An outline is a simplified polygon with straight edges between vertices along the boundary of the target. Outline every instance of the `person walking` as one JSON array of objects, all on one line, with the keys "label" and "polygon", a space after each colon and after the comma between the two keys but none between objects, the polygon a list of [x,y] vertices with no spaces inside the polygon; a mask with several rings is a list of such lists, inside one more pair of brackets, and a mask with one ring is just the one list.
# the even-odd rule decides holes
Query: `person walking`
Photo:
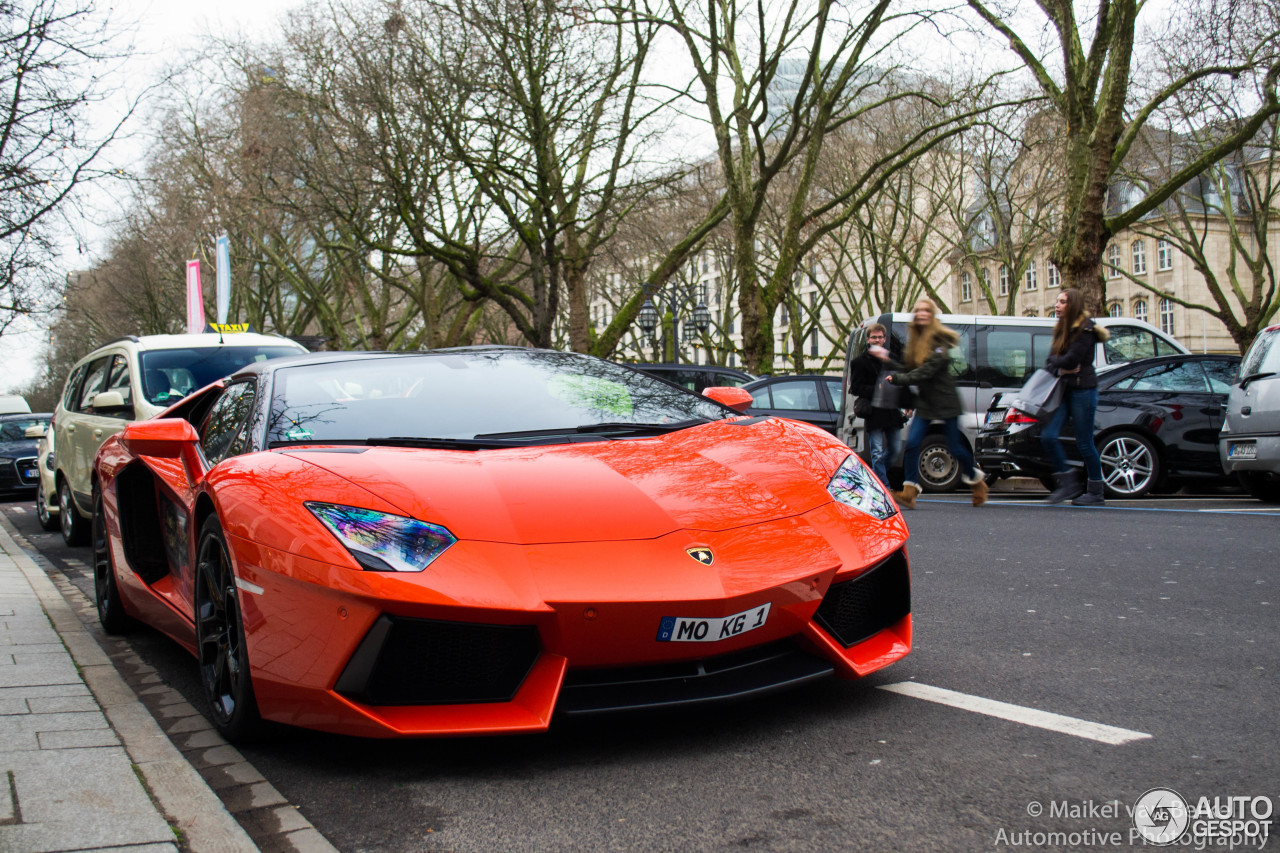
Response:
[{"label": "person walking", "polygon": [[[920,451],[931,421],[941,421],[951,453],[962,467],[962,480],[971,487],[973,507],[981,506],[986,502],[988,491],[983,472],[976,467],[973,457],[963,439],[958,422],[963,409],[950,369],[950,350],[959,340],[959,336],[938,321],[935,303],[922,296],[915,304],[904,356],[905,364],[894,363],[885,347],[873,347],[868,350],[895,371],[885,380],[899,386],[916,386],[917,390],[914,414],[908,427],[904,457],[904,477],[915,477],[918,470]],[[920,487],[914,480],[906,479],[901,490],[892,493],[903,508],[914,509]]]},{"label": "person walking", "polygon": [[[1096,344],[1110,337],[1106,329],[1095,325],[1084,307],[1083,295],[1077,289],[1066,289],[1059,294],[1055,303],[1056,321],[1049,355],[1044,366],[1059,376],[1063,390],[1063,401],[1049,418],[1041,434],[1041,440],[1054,470],[1054,489],[1044,503],[1057,504],[1069,499],[1077,506],[1096,506],[1104,504],[1104,484],[1100,458],[1094,441],[1095,419],[1098,400],[1097,379],[1094,364]],[[1069,465],[1059,437],[1068,419],[1072,421],[1077,447],[1087,475],[1087,486],[1081,486],[1078,472]]]},{"label": "person walking", "polygon": [[[859,401],[855,405],[855,413],[862,417],[872,469],[884,485],[889,485],[888,468],[899,451],[901,429],[904,423],[902,409],[898,407],[885,408],[875,406],[876,389],[883,367],[881,361],[872,354],[870,347],[886,347],[888,338],[885,326],[874,322],[867,327],[867,349],[852,362],[850,372],[850,390]],[[865,415],[859,411],[863,400],[867,409]]]}]

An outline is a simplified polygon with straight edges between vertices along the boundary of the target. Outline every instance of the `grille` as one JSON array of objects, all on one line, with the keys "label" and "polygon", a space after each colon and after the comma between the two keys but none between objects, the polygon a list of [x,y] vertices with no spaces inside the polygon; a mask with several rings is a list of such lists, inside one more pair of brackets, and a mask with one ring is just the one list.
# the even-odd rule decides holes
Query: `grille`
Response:
[{"label": "grille", "polygon": [[338,692],[362,703],[372,705],[413,705],[503,702],[513,698],[539,654],[540,646],[535,626],[507,626],[417,619],[384,614],[377,620],[345,668],[335,687]]},{"label": "grille", "polygon": [[833,585],[828,591],[815,615],[815,621],[844,646],[848,648],[891,626],[910,613],[910,584],[907,560],[903,551],[899,550],[881,563],[854,579]]}]

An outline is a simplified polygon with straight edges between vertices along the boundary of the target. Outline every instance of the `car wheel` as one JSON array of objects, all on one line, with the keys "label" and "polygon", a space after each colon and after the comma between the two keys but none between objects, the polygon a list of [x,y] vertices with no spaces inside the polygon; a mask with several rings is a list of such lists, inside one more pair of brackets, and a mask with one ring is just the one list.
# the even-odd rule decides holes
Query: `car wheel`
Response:
[{"label": "car wheel", "polygon": [[1160,459],[1155,447],[1149,440],[1135,433],[1121,432],[1107,437],[1099,449],[1104,480],[1109,497],[1134,498],[1145,495],[1157,485],[1160,479],[1161,467]]},{"label": "car wheel", "polygon": [[1267,503],[1280,503],[1280,475],[1273,474],[1265,471],[1242,471],[1237,473],[1238,480],[1248,493],[1257,499]]},{"label": "car wheel", "polygon": [[927,436],[921,447],[919,463],[919,484],[924,492],[949,492],[957,488],[961,478],[959,463],[950,450],[944,436]]},{"label": "car wheel", "polygon": [[99,620],[106,634],[117,635],[126,633],[134,626],[134,620],[125,612],[115,576],[102,508],[102,499],[99,489],[94,490],[94,516],[91,522],[95,595]]},{"label": "car wheel", "polygon": [[54,517],[50,512],[45,498],[43,486],[38,486],[36,496],[36,512],[37,518],[42,529],[46,531],[52,531],[59,528],[59,519]]},{"label": "car wheel", "polygon": [[71,494],[71,490],[68,482],[64,480],[59,483],[58,491],[59,503],[59,523],[62,537],[68,546],[78,546],[86,544],[89,538],[89,533],[87,521],[76,508]]},{"label": "car wheel", "polygon": [[244,742],[253,739],[261,733],[262,724],[253,690],[242,616],[232,565],[224,533],[217,516],[210,516],[202,526],[198,544],[195,584],[195,613],[197,656],[201,684],[216,728],[230,742]]}]

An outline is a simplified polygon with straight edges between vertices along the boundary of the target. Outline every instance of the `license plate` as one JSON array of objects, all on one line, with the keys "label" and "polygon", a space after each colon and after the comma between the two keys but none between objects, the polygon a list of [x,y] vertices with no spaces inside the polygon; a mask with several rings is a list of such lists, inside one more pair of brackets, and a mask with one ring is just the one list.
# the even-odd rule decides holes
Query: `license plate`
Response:
[{"label": "license plate", "polygon": [[731,616],[711,618],[689,617],[662,617],[656,640],[664,642],[714,642],[738,636],[761,627],[765,624],[771,607],[771,602]]},{"label": "license plate", "polygon": [[987,426],[996,425],[1002,423],[1006,415],[1006,410],[1002,409],[988,411],[986,422]]},{"label": "license plate", "polygon": [[20,475],[23,479],[33,481],[38,478],[38,470],[33,467],[31,468],[23,468],[19,470]]},{"label": "license plate", "polygon": [[1229,459],[1256,459],[1256,441],[1248,441],[1229,444],[1228,455]]}]

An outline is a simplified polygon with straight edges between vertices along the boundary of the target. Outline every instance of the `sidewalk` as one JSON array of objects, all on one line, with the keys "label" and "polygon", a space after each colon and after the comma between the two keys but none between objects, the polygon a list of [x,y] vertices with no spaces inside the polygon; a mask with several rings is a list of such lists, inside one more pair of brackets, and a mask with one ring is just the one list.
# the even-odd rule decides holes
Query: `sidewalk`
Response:
[{"label": "sidewalk", "polygon": [[19,548],[4,525],[0,525],[0,853],[34,853],[107,849],[143,853],[259,850],[211,788],[166,736],[47,575]]}]

